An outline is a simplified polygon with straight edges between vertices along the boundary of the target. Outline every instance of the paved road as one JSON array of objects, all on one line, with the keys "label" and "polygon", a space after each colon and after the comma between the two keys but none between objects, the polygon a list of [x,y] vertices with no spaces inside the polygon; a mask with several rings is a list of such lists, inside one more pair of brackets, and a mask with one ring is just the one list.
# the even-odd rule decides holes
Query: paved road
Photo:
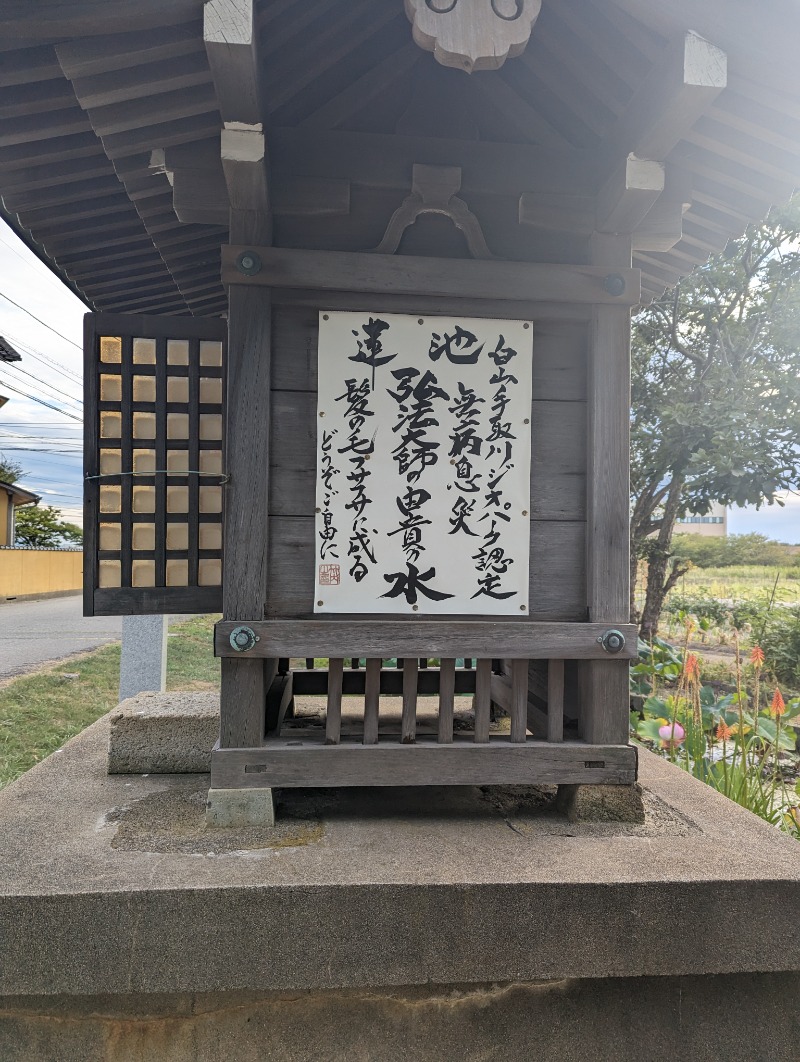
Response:
[{"label": "paved road", "polygon": [[74,653],[89,650],[121,638],[122,617],[98,617],[84,618],[82,614],[82,594],[38,600],[0,603],[0,680],[34,670],[43,663],[57,660]]}]

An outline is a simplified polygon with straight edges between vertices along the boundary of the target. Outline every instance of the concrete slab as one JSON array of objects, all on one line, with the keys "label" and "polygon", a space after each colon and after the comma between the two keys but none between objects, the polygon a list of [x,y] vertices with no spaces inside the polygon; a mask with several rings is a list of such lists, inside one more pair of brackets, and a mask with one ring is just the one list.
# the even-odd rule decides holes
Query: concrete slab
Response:
[{"label": "concrete slab", "polygon": [[202,773],[210,770],[211,751],[219,736],[219,692],[146,692],[127,699],[110,713],[108,772],[112,774],[170,773]]},{"label": "concrete slab", "polygon": [[3,858],[0,868],[0,995],[25,996],[311,990],[591,978],[794,972],[800,970],[800,925],[791,914],[800,908],[800,845],[662,760],[643,752],[641,770],[646,812],[645,823],[571,823],[554,809],[555,790],[444,788],[278,792],[279,822],[273,830],[207,830],[203,821],[207,776],[109,776],[106,772],[108,716],[0,793]]}]

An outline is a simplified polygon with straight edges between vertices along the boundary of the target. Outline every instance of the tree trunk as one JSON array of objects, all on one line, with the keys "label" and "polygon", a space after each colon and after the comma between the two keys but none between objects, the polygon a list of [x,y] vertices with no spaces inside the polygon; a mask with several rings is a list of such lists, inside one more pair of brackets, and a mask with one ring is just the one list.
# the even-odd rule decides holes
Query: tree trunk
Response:
[{"label": "tree trunk", "polygon": [[656,537],[648,542],[647,579],[646,598],[640,621],[640,634],[643,640],[649,641],[657,636],[660,617],[666,595],[680,576],[680,570],[675,567],[668,577],[667,570],[669,565],[672,536],[679,509],[683,480],[682,476],[675,476],[671,484],[664,504],[662,524]]}]

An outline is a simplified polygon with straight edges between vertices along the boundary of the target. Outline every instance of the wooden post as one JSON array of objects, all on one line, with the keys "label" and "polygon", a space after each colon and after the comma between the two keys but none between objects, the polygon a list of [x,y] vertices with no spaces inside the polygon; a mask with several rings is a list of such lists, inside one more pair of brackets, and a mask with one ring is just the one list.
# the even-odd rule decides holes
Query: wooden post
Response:
[{"label": "wooden post", "polygon": [[[268,526],[268,482],[269,472],[271,307],[269,293],[232,285],[229,292],[226,466],[231,477],[226,489],[224,529],[223,617],[232,620],[260,620],[266,617]],[[246,660],[233,658],[222,660],[220,747],[253,747],[263,743],[266,692],[277,670],[277,660]]]},{"label": "wooden post", "polygon": [[[223,612],[226,620],[260,620],[266,617],[271,359],[271,301],[269,288],[257,296],[234,280],[228,288],[228,326],[226,464],[230,478],[227,486],[224,522]],[[252,0],[211,0],[204,9],[204,42],[224,123],[221,138],[221,159],[230,205],[230,240],[244,243],[271,242],[271,222],[267,189],[267,159],[258,101],[257,31]],[[260,745],[264,738],[266,693],[277,671],[278,659],[256,660],[222,660],[220,747],[251,747]]]},{"label": "wooden post", "polygon": [[[587,602],[590,621],[606,622],[611,627],[629,620],[629,445],[630,387],[630,312],[627,306],[596,306],[593,311],[590,339],[588,392]],[[611,658],[580,663],[580,728],[583,739],[593,744],[610,743],[627,744],[629,728],[629,661]],[[592,264],[607,266],[610,272],[630,267],[631,236],[595,234],[592,240]]]}]

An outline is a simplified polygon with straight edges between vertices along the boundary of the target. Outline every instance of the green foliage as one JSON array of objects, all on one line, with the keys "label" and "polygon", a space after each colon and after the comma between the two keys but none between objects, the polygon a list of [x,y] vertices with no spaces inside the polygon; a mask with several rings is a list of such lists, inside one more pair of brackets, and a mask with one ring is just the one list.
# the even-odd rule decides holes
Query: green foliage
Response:
[{"label": "green foliage", "polygon": [[[800,697],[790,700],[783,711],[763,703],[764,664],[739,665],[738,674],[748,671],[752,690],[748,690],[740,678],[735,692],[720,695],[712,687],[700,685],[699,661],[692,653],[684,652],[682,660],[677,649],[660,641],[654,646],[640,644],[640,659],[632,669],[631,691],[640,692],[645,685],[649,693],[638,701],[639,710],[631,713],[631,727],[637,738],[719,792],[800,839],[800,785],[787,786],[780,763],[780,753],[795,752],[796,738],[794,726],[800,724]],[[681,660],[675,677],[673,663],[676,658]]]},{"label": "green foliage", "polygon": [[66,543],[79,544],[82,540],[82,532],[80,528],[61,519],[59,511],[53,506],[24,506],[17,510],[15,517],[15,544],[30,547],[57,547]]},{"label": "green foliage", "polygon": [[11,484],[16,483],[24,474],[22,467],[14,462],[8,459],[4,454],[0,454],[0,482]]},{"label": "green foliage", "polygon": [[740,565],[781,566],[800,565],[800,554],[794,553],[791,547],[756,533],[715,537],[680,533],[674,536],[672,545],[673,555],[702,568],[717,567],[730,567]]},{"label": "green foliage", "polygon": [[676,519],[689,513],[705,514],[714,502],[743,505],[781,504],[780,492],[794,487],[800,478],[800,346],[795,339],[800,329],[800,199],[772,215],[684,280],[672,291],[643,310],[634,320],[632,352],[632,546],[635,556],[648,556],[648,594],[642,619],[642,631],[654,631],[665,593],[675,584],[667,563]]},{"label": "green foliage", "polygon": [[779,681],[796,688],[800,687],[800,607],[795,606],[791,608],[780,608],[772,610],[767,617],[759,634],[759,641],[773,667]]},{"label": "green foliage", "polygon": [[[100,716],[114,708],[118,701],[120,646],[116,644],[107,646],[81,657],[15,680],[0,688],[0,788],[50,754]],[[218,617],[205,616],[171,627],[168,641],[167,688],[171,690],[212,689],[219,685],[219,660],[213,656],[213,622]]]}]

